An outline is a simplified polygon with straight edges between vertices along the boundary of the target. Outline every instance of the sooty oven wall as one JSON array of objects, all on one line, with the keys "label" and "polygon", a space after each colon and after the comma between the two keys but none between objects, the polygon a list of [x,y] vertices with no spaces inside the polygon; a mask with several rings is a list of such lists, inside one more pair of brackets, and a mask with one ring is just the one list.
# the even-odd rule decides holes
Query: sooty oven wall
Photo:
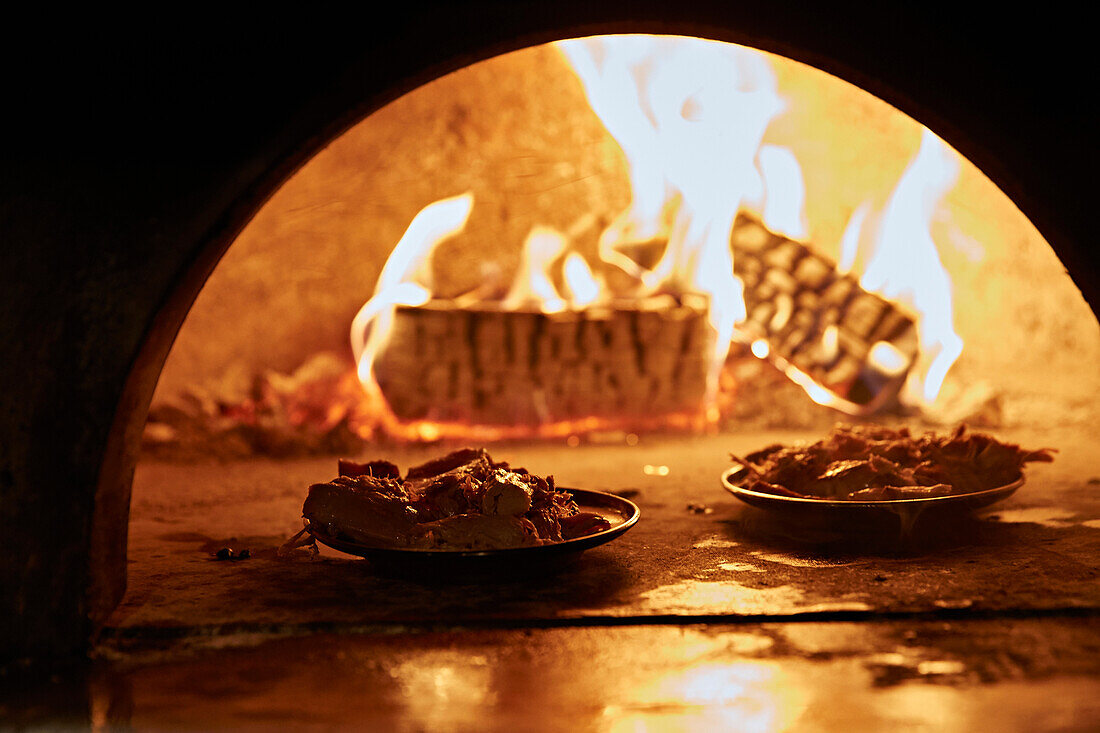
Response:
[{"label": "sooty oven wall", "polygon": [[1087,136],[1084,25],[1061,17],[989,18],[896,10],[857,14],[850,8],[806,9],[783,1],[744,9],[723,3],[555,2],[400,3],[384,24],[334,16],[239,21],[225,17],[143,17],[141,27],[103,16],[21,26],[3,52],[9,83],[3,129],[6,154],[0,179],[0,328],[7,354],[0,369],[0,522],[0,657],[73,654],[85,647],[125,589],[125,545],[130,483],[143,421],[161,365],[188,307],[225,248],[271,192],[318,149],[372,110],[435,76],[498,53],[560,38],[597,33],[645,32],[693,35],[752,45],[803,61],[852,81],[928,125],[985,171],[1023,210],[1058,253],[1095,312],[1100,301],[1089,194],[1096,146]]}]

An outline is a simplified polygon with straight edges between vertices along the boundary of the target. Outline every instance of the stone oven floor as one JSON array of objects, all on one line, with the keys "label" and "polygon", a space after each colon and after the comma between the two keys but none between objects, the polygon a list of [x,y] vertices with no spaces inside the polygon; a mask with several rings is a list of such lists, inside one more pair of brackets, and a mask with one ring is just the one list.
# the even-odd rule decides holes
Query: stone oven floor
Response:
[{"label": "stone oven floor", "polygon": [[[912,727],[933,729],[1082,730],[1100,728],[1100,461],[1088,435],[1069,431],[998,431],[998,436],[1030,448],[1057,447],[1055,463],[1030,465],[1027,482],[1013,497],[975,516],[923,515],[909,538],[900,536],[896,518],[842,527],[812,522],[793,524],[742,504],[722,490],[719,479],[729,454],[808,437],[787,431],[688,438],[645,438],[636,446],[503,445],[492,448],[493,457],[556,476],[560,484],[612,491],[631,497],[643,509],[640,523],[620,538],[559,565],[478,574],[412,575],[325,550],[317,557],[276,558],[276,548],[301,527],[300,508],[307,484],[334,476],[335,459],[263,460],[188,465],[142,462],[135,477],[130,538],[129,590],[81,679],[87,704],[72,714],[143,728],[369,728],[396,730],[855,729]],[[378,451],[403,467],[439,453],[439,447]],[[222,546],[251,550],[247,561],[216,561],[212,555]]]}]

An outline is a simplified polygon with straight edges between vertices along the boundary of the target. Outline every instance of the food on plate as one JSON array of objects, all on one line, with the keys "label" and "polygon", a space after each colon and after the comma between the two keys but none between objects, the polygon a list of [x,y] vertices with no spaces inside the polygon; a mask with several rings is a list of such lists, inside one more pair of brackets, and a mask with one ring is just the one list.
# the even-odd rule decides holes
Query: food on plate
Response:
[{"label": "food on plate", "polygon": [[564,541],[610,528],[610,522],[598,514],[581,511],[569,492],[556,489],[553,476],[544,478],[493,460],[484,449],[462,449],[409,469],[402,479],[398,466],[387,461],[357,462],[343,459],[338,462],[339,476],[331,481],[310,486],[302,511],[312,530],[366,546],[417,549],[482,550],[534,546]]},{"label": "food on plate", "polygon": [[950,434],[940,435],[930,432],[915,437],[905,428],[839,424],[824,439],[807,446],[773,445],[741,458],[730,456],[745,468],[731,479],[744,489],[781,496],[829,500],[876,501],[936,497],[972,493],[1007,485],[1020,478],[1025,462],[1052,462],[1054,449],[1027,450],[985,434],[969,432],[965,425],[960,425]]}]

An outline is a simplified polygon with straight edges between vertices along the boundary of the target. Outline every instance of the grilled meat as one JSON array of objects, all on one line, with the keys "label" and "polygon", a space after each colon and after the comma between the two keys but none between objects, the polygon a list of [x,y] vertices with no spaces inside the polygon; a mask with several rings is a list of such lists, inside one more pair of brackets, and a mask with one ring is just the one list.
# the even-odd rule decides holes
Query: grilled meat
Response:
[{"label": "grilled meat", "polygon": [[311,485],[302,514],[316,530],[371,546],[440,549],[499,549],[557,542],[610,528],[610,523],[598,514],[581,512],[569,492],[556,490],[552,476],[543,478],[520,468],[512,469],[507,463],[494,461],[484,449],[462,449],[410,469],[402,480],[398,467],[387,461],[360,462],[339,460],[339,476],[331,482]]},{"label": "grilled meat", "polygon": [[1052,462],[1054,449],[1026,450],[984,434],[968,432],[966,425],[959,425],[950,435],[940,435],[930,432],[914,437],[907,428],[894,429],[880,426],[856,426],[836,425],[826,438],[808,446],[773,445],[742,458],[730,456],[748,469],[741,484],[751,490],[785,496],[838,500],[869,501],[967,494],[1006,485],[1020,478],[1025,462]]}]

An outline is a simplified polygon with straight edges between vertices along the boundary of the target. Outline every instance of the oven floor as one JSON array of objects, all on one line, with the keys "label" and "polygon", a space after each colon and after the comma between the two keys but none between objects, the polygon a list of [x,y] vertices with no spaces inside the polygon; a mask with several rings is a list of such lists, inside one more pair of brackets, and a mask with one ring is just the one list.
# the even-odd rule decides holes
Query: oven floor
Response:
[{"label": "oven floor", "polygon": [[0,717],[17,729],[500,731],[867,731],[1095,731],[1100,720],[1100,618],[1049,619],[902,620],[629,626],[420,632],[199,636],[164,644],[112,644],[94,663],[36,686],[24,684],[20,707],[0,701]]},{"label": "oven floor", "polygon": [[[409,575],[406,568],[373,567],[366,561],[326,550],[316,558],[277,559],[276,548],[301,528],[301,506],[308,484],[335,476],[335,459],[291,461],[258,460],[205,465],[141,464],[135,477],[129,552],[129,592],[111,624],[113,634],[128,636],[184,633],[196,628],[258,631],[305,630],[396,624],[599,623],[634,619],[799,617],[862,618],[881,613],[1100,610],[1100,457],[1082,437],[999,434],[1029,447],[1055,446],[1061,450],[1053,464],[1029,464],[1027,482],[1015,495],[978,516],[921,516],[909,537],[902,537],[896,516],[845,528],[813,522],[785,523],[766,512],[746,506],[723,490],[719,479],[731,451],[740,453],[797,436],[774,434],[645,441],[633,447],[497,446],[493,456],[557,478],[559,484],[625,493],[642,508],[640,523],[617,540],[584,553],[571,563],[508,570],[490,577],[448,572],[443,577]],[[441,449],[386,451],[403,468]],[[223,546],[252,553],[247,561],[217,561],[213,554]]]},{"label": "oven floor", "polygon": [[[1087,728],[1100,724],[1100,462],[1087,435],[1069,431],[997,432],[1027,448],[1058,447],[1055,463],[1030,465],[1027,483],[1014,496],[976,516],[926,515],[903,537],[895,517],[849,526],[787,521],[742,504],[722,490],[719,479],[729,455],[808,436],[778,432],[683,438],[645,438],[636,446],[503,445],[491,449],[494,457],[557,477],[559,484],[621,492],[642,507],[642,521],[622,537],[561,564],[484,573],[411,574],[331,552],[278,559],[275,549],[301,527],[300,510],[307,484],[334,476],[335,459],[267,460],[185,465],[143,462],[135,477],[130,538],[129,592],[104,633],[97,668],[123,679],[131,718],[154,727],[202,727],[203,715],[220,727],[270,723],[288,715],[295,723],[384,725],[394,729],[635,729],[638,725],[725,729],[732,720],[758,720],[751,730],[847,728],[858,722],[965,729],[992,722],[1010,728]],[[439,447],[378,451],[403,467],[440,453]],[[252,553],[246,561],[217,561],[213,555],[223,545]]]}]

